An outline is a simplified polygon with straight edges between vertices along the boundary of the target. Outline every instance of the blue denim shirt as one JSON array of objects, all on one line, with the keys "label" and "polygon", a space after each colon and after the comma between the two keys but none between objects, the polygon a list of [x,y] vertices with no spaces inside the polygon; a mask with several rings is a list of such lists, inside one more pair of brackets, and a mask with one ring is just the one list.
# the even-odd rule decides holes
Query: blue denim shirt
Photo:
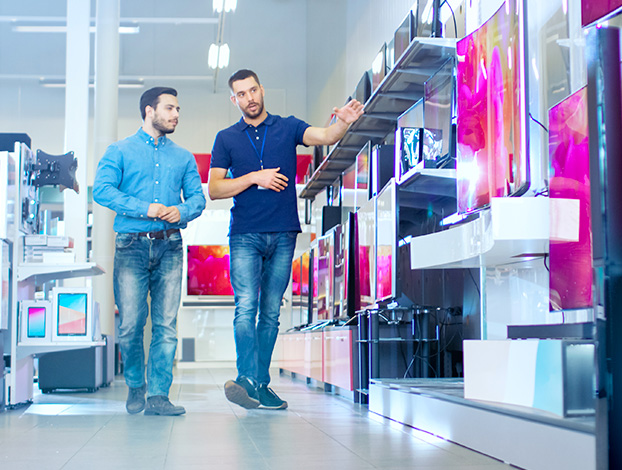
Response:
[{"label": "blue denim shirt", "polygon": [[[93,188],[93,197],[96,202],[116,212],[114,230],[119,233],[144,232],[186,227],[187,222],[199,216],[205,207],[206,201],[194,156],[188,151],[179,146],[165,136],[159,138],[157,145],[152,137],[141,128],[132,136],[110,145],[99,162]],[[160,203],[166,206],[176,206],[182,218],[175,224],[147,217],[148,210],[150,203]]]}]

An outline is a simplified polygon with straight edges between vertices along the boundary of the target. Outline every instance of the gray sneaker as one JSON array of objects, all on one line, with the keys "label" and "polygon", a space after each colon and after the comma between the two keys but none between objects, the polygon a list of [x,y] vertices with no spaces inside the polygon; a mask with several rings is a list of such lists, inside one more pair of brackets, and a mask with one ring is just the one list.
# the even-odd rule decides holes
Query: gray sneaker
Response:
[{"label": "gray sneaker", "polygon": [[135,414],[139,413],[145,409],[145,397],[146,387],[144,384],[142,387],[134,388],[129,387],[128,396],[126,402],[126,409],[129,414]]},{"label": "gray sneaker", "polygon": [[150,396],[147,400],[147,407],[144,413],[146,415],[177,416],[185,413],[185,408],[181,406],[176,406],[172,404],[166,396]]},{"label": "gray sneaker", "polygon": [[255,386],[252,380],[241,375],[236,381],[230,380],[226,382],[224,387],[225,391],[225,395],[228,400],[246,409],[253,409],[258,407],[260,403],[259,402]]},{"label": "gray sneaker", "polygon": [[260,409],[269,409],[276,410],[285,409],[288,407],[288,403],[280,398],[267,384],[262,384],[257,388],[257,392],[260,403]]}]

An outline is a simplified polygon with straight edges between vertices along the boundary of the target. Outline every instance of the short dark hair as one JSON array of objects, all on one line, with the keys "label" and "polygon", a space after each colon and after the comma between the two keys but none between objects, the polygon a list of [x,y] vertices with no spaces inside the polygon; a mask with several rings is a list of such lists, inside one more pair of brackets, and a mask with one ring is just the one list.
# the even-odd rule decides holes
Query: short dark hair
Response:
[{"label": "short dark hair", "polygon": [[247,69],[240,69],[231,76],[228,81],[229,88],[233,91],[233,87],[232,86],[235,81],[243,80],[250,77],[254,78],[258,85],[260,85],[259,79],[256,73],[251,70]]},{"label": "short dark hair", "polygon": [[174,89],[169,87],[155,87],[145,91],[141,96],[139,106],[142,118],[144,120],[146,116],[146,106],[151,106],[154,110],[159,102],[160,95],[164,94],[168,94],[176,97],[178,92]]}]

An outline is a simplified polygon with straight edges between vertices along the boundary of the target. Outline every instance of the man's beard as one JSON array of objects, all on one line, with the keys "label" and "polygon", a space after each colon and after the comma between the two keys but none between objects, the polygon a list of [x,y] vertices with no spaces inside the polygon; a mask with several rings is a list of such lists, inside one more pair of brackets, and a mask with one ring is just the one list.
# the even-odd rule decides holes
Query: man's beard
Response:
[{"label": "man's beard", "polygon": [[252,113],[248,111],[248,106],[244,111],[243,109],[243,113],[247,118],[252,119],[256,118],[262,114],[264,109],[264,105],[262,100],[262,102],[259,102],[253,103],[257,105],[257,110],[253,113]]},{"label": "man's beard", "polygon": [[171,127],[166,127],[166,121],[165,121],[161,119],[156,116],[153,120],[152,123],[153,128],[163,134],[169,134],[174,132],[175,130],[175,126]]}]

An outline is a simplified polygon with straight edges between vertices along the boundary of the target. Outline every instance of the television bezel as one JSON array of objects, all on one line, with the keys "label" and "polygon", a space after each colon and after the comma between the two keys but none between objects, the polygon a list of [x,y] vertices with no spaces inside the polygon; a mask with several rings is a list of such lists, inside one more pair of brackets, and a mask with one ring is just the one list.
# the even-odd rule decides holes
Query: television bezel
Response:
[{"label": "television bezel", "polygon": [[[52,342],[76,342],[93,341],[93,311],[93,302],[92,287],[88,286],[82,287],[57,287],[51,289],[52,301]],[[86,303],[85,334],[75,334],[67,335],[58,333],[59,323],[59,296],[68,294],[71,295],[86,295]]]},{"label": "television bezel", "polygon": [[[22,300],[20,303],[19,328],[19,343],[35,345],[52,343],[52,302],[48,300]],[[28,335],[29,319],[28,313],[31,308],[45,308],[45,325],[44,327],[45,333],[43,337],[32,337]]]}]

